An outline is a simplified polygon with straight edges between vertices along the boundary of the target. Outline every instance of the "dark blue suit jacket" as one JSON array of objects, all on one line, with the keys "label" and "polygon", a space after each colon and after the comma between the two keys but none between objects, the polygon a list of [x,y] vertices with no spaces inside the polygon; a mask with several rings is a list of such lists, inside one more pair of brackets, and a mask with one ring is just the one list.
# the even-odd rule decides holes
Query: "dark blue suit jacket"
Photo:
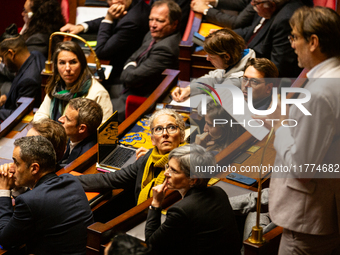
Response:
[{"label": "dark blue suit jacket", "polygon": [[0,120],[4,120],[18,107],[17,102],[20,97],[30,97],[35,98],[34,106],[39,107],[41,103],[41,71],[43,70],[46,58],[41,53],[37,51],[33,51],[28,59],[24,63],[19,70],[12,83],[10,90],[7,95],[7,99],[4,105],[0,110]]},{"label": "dark blue suit jacket", "polygon": [[110,60],[110,63],[113,67],[109,80],[111,83],[118,83],[120,74],[123,68],[125,61],[141,46],[145,34],[149,31],[148,19],[150,11],[150,7],[142,0],[133,0],[125,16],[119,20],[115,20],[113,24],[100,22],[104,19],[100,18],[92,21],[86,22],[89,26],[88,33],[94,33],[98,31],[97,40],[96,53],[99,59],[106,60]]},{"label": "dark blue suit jacket", "polygon": [[[287,39],[291,32],[291,28],[289,24],[289,20],[295,11],[300,7],[304,5],[300,0],[292,0],[287,3],[270,18],[263,26],[263,27],[253,39],[248,46],[256,52],[256,58],[268,58],[275,64],[279,71],[281,77],[297,77],[303,69],[298,67],[297,60],[297,56],[294,52],[294,50],[291,46],[289,40]],[[237,33],[243,37],[246,43],[247,43],[253,33],[254,28],[260,23],[261,17],[256,13],[253,22],[251,26],[234,30]]]},{"label": "dark blue suit jacket", "polygon": [[26,243],[28,254],[33,254],[37,255],[42,254],[74,254],[85,255],[87,232],[87,226],[93,223],[92,213],[86,196],[78,180],[71,175],[67,174],[59,176],[53,173],[49,173],[41,178],[33,189],[18,196],[15,201],[16,205],[13,213],[12,199],[8,197],[0,197],[0,244],[6,248],[16,245]]},{"label": "dark blue suit jacket", "polygon": [[94,146],[97,142],[97,138],[96,134],[89,136],[76,145],[70,155],[70,140],[68,140],[67,147],[66,151],[62,159],[59,163],[59,164],[61,168],[67,165],[72,162],[88,150]]}]

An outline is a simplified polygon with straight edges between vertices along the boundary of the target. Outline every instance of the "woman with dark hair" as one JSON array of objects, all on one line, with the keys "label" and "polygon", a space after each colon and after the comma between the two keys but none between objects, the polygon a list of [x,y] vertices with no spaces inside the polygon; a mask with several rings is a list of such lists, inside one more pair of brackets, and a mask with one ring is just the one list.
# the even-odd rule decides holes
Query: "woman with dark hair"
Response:
[{"label": "woman with dark hair", "polygon": [[20,33],[24,38],[29,51],[37,50],[44,54],[47,58],[49,39],[50,35],[54,32],[58,31],[65,24],[65,20],[61,12],[61,8],[60,3],[56,0],[26,0],[23,10],[22,14],[25,24],[23,28]]},{"label": "woman with dark hair", "polygon": [[[240,243],[238,231],[234,215],[227,195],[220,187],[207,187],[208,181],[212,176],[208,173],[197,171],[197,167],[201,169],[209,167],[214,167],[216,163],[213,155],[200,146],[192,144],[179,147],[171,151],[169,155],[169,161],[166,167],[165,175],[166,179],[163,184],[153,187],[153,200],[149,208],[145,230],[146,241],[160,254],[193,254],[197,255],[216,254],[226,254],[233,255],[240,254]],[[167,189],[178,190],[183,199],[172,206],[167,211],[166,221],[161,225],[161,205],[166,193]]]},{"label": "woman with dark hair", "polygon": [[[231,121],[236,122],[229,114],[221,105],[217,104],[216,105],[214,101],[210,101],[207,105],[207,113],[205,117],[204,133],[196,136],[195,143],[202,146],[208,150],[206,151],[215,151],[219,152],[225,148],[234,141],[238,137],[246,131],[240,124],[230,126]],[[229,122],[226,124],[222,124],[214,125],[214,119],[219,119],[226,120]]]},{"label": "woman with dark hair", "polygon": [[231,79],[234,85],[241,86],[239,79],[243,76],[244,67],[248,59],[255,57],[255,52],[251,49],[246,49],[243,38],[230,29],[225,28],[225,29],[218,30],[208,35],[204,42],[204,49],[207,53],[207,59],[216,69],[201,77],[192,81],[186,88],[176,88],[172,94],[173,99],[177,101],[184,101],[190,96],[201,94],[202,92],[201,88],[207,89],[207,87],[202,85],[202,83],[215,87],[215,84],[220,84],[224,82],[228,79]]},{"label": "woman with dark hair", "polygon": [[72,41],[66,41],[58,44],[53,56],[54,71],[46,86],[46,95],[44,100],[34,117],[34,121],[44,118],[50,118],[57,121],[63,114],[70,99],[78,97],[85,97],[94,100],[102,107],[103,113],[103,122],[107,120],[112,114],[112,106],[109,95],[105,88],[93,77],[86,60],[84,53],[78,44]]}]

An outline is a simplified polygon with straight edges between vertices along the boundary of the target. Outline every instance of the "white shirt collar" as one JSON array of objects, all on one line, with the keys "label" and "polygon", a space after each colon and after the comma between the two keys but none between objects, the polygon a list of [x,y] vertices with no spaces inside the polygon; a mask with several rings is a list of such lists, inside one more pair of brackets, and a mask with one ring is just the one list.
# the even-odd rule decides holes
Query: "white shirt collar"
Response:
[{"label": "white shirt collar", "polygon": [[334,58],[330,58],[326,60],[313,67],[306,75],[308,79],[314,78],[318,78],[322,75],[324,67],[328,67],[330,62],[334,61]]}]

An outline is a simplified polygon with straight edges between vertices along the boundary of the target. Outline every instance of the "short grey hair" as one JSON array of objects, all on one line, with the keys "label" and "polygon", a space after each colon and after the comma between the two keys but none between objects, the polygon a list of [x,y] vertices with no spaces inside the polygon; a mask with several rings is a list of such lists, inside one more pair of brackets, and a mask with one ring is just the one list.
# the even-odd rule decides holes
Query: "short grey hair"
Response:
[{"label": "short grey hair", "polygon": [[184,140],[185,134],[185,124],[182,116],[172,109],[165,108],[155,112],[155,113],[150,117],[149,122],[150,131],[153,127],[153,123],[155,119],[159,116],[164,115],[168,115],[176,119],[176,123],[179,127],[181,135],[181,139]]},{"label": "short grey hair", "polygon": [[173,149],[170,153],[168,157],[169,162],[174,157],[177,161],[181,170],[182,170],[187,177],[191,177],[190,176],[198,178],[194,186],[201,188],[206,187],[210,179],[205,177],[204,173],[195,171],[195,166],[215,166],[216,164],[215,158],[213,154],[205,150],[202,146],[195,144],[189,144],[191,145],[186,145]]},{"label": "short grey hair", "polygon": [[53,146],[51,142],[46,138],[42,136],[31,136],[27,137],[23,137],[15,140],[14,146],[20,148],[20,158],[25,162],[27,167],[30,167],[34,163],[38,163],[42,172],[51,172],[55,171],[56,163],[56,154]]}]

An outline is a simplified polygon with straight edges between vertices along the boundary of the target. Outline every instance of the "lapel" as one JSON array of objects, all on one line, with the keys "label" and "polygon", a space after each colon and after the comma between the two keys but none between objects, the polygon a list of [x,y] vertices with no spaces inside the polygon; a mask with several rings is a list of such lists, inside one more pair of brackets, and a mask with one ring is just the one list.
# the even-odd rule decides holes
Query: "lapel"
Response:
[{"label": "lapel", "polygon": [[[275,17],[274,15],[271,19],[267,20],[260,31],[256,35],[248,46],[249,48],[253,48],[257,45],[262,41],[262,42],[264,41],[264,37],[266,36],[268,31],[270,30],[271,26],[272,23]],[[261,19],[261,17],[258,18],[260,19],[256,19],[257,21],[257,23],[253,27],[251,33],[251,35],[254,29],[259,23]]]}]

